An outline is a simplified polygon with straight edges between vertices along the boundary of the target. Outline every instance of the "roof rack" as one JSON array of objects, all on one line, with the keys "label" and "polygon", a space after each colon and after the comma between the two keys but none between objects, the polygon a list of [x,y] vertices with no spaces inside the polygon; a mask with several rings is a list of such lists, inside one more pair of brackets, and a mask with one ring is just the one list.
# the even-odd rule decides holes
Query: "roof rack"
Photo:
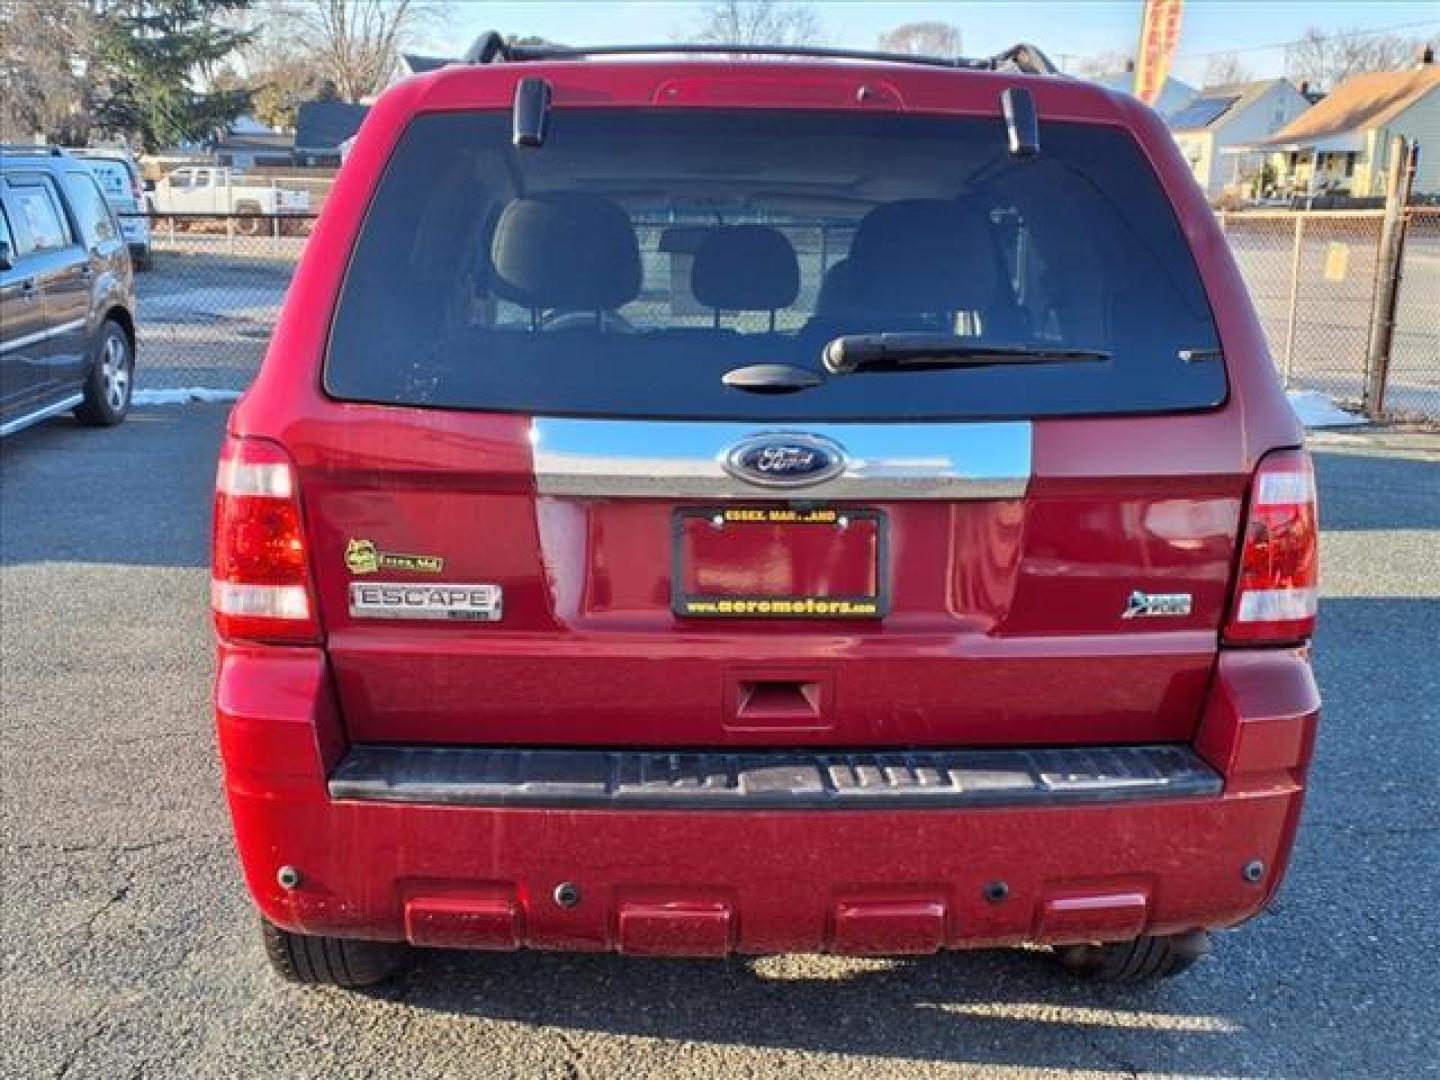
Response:
[{"label": "roof rack", "polygon": [[826,47],[679,43],[582,48],[542,45],[508,45],[496,31],[487,31],[479,36],[462,58],[463,64],[483,64],[579,59],[598,56],[658,55],[719,55],[803,57],[887,62],[940,68],[999,71],[1008,67],[1025,74],[1060,75],[1060,71],[1040,49],[1023,42],[987,58],[950,58],[887,52],[838,49]]},{"label": "roof rack", "polygon": [[63,148],[57,145],[35,144],[10,144],[0,144],[0,153],[18,156],[64,156],[65,152]]}]

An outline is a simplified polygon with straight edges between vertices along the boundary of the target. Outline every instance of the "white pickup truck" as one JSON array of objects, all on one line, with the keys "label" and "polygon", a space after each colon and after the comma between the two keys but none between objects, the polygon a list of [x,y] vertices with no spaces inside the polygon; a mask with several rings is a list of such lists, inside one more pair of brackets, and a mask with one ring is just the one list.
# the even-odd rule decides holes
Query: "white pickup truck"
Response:
[{"label": "white pickup truck", "polygon": [[[310,209],[310,192],[282,187],[278,181],[248,179],[237,171],[226,167],[187,166],[174,170],[156,184],[153,193],[154,210],[158,213],[228,213],[262,215],[308,213]],[[239,231],[247,231],[245,226],[254,226],[250,231],[258,231],[262,223],[256,219],[242,220],[236,224]]]}]

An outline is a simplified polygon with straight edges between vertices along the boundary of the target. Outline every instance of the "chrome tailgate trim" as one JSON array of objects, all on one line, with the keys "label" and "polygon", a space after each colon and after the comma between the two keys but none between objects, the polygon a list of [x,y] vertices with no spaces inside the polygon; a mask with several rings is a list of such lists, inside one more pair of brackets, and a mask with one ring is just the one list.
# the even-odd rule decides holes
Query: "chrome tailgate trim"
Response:
[{"label": "chrome tailgate trim", "polygon": [[[772,425],[731,422],[573,419],[538,417],[531,422],[537,489],[541,495],[718,499],[785,499],[944,500],[1022,498],[1031,476],[1032,426],[1029,421],[958,423],[839,423]],[[845,456],[844,469],[835,476],[807,486],[778,488],[749,483],[727,472],[722,463],[728,450],[742,441],[765,435],[817,436],[839,445]]]}]

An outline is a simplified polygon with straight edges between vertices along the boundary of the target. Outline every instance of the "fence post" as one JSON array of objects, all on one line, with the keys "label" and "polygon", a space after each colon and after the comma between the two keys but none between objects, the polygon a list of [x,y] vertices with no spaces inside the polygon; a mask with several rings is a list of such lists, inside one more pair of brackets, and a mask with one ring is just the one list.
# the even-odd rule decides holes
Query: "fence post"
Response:
[{"label": "fence post", "polygon": [[1392,141],[1390,153],[1391,166],[1387,184],[1386,202],[1377,262],[1377,286],[1375,290],[1362,405],[1367,418],[1378,419],[1384,415],[1384,402],[1395,327],[1396,309],[1403,263],[1406,219],[1405,212],[1413,186],[1418,160],[1418,145],[1397,134]]},{"label": "fence post", "polygon": [[1287,390],[1291,386],[1296,334],[1298,322],[1298,309],[1300,274],[1306,218],[1303,212],[1297,212],[1295,219],[1295,225],[1290,276],[1291,274],[1288,316],[1283,360],[1282,364],[1283,384]]}]

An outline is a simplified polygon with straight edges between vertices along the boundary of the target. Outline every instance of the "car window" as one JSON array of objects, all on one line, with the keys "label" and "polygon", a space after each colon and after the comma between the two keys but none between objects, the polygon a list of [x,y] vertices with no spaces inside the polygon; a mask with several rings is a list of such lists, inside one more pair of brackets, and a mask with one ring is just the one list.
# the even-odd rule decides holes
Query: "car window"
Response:
[{"label": "car window", "polygon": [[[2,212],[6,217],[6,227],[12,238],[12,254],[17,258],[30,254],[33,250],[24,221],[19,215],[17,204],[12,203]],[[15,199],[13,187],[5,184],[5,198],[11,200]]]},{"label": "car window", "polygon": [[[443,407],[576,415],[765,420],[964,419],[974,417],[1106,415],[1214,407],[1226,398],[1223,362],[1187,362],[1183,355],[1213,355],[1218,335],[1198,271],[1169,200],[1134,137],[1121,127],[1049,121],[1040,155],[1022,161],[1010,156],[1003,119],[714,110],[585,110],[559,114],[543,149],[515,150],[507,111],[419,116],[401,138],[363,221],[330,333],[324,385],[339,398]],[[820,361],[828,342],[843,335],[906,333],[954,337],[963,347],[1087,354],[1094,361],[876,371],[827,379]],[[815,373],[817,384],[793,394],[737,393],[722,378],[741,367],[780,363]]]},{"label": "car window", "polygon": [[37,177],[12,180],[10,186],[10,205],[23,220],[30,240],[29,249],[38,252],[62,249],[70,244],[70,233],[53,186],[48,177]]},{"label": "car window", "polygon": [[13,239],[3,206],[0,206],[0,243],[4,243],[8,248],[12,257],[18,256],[19,253]]},{"label": "car window", "polygon": [[91,246],[114,239],[117,231],[111,212],[92,174],[88,171],[70,171],[64,175],[65,190],[86,245]]},{"label": "car window", "polygon": [[184,169],[174,171],[170,174],[168,180],[170,187],[177,189],[189,188],[192,183],[192,170]]}]

